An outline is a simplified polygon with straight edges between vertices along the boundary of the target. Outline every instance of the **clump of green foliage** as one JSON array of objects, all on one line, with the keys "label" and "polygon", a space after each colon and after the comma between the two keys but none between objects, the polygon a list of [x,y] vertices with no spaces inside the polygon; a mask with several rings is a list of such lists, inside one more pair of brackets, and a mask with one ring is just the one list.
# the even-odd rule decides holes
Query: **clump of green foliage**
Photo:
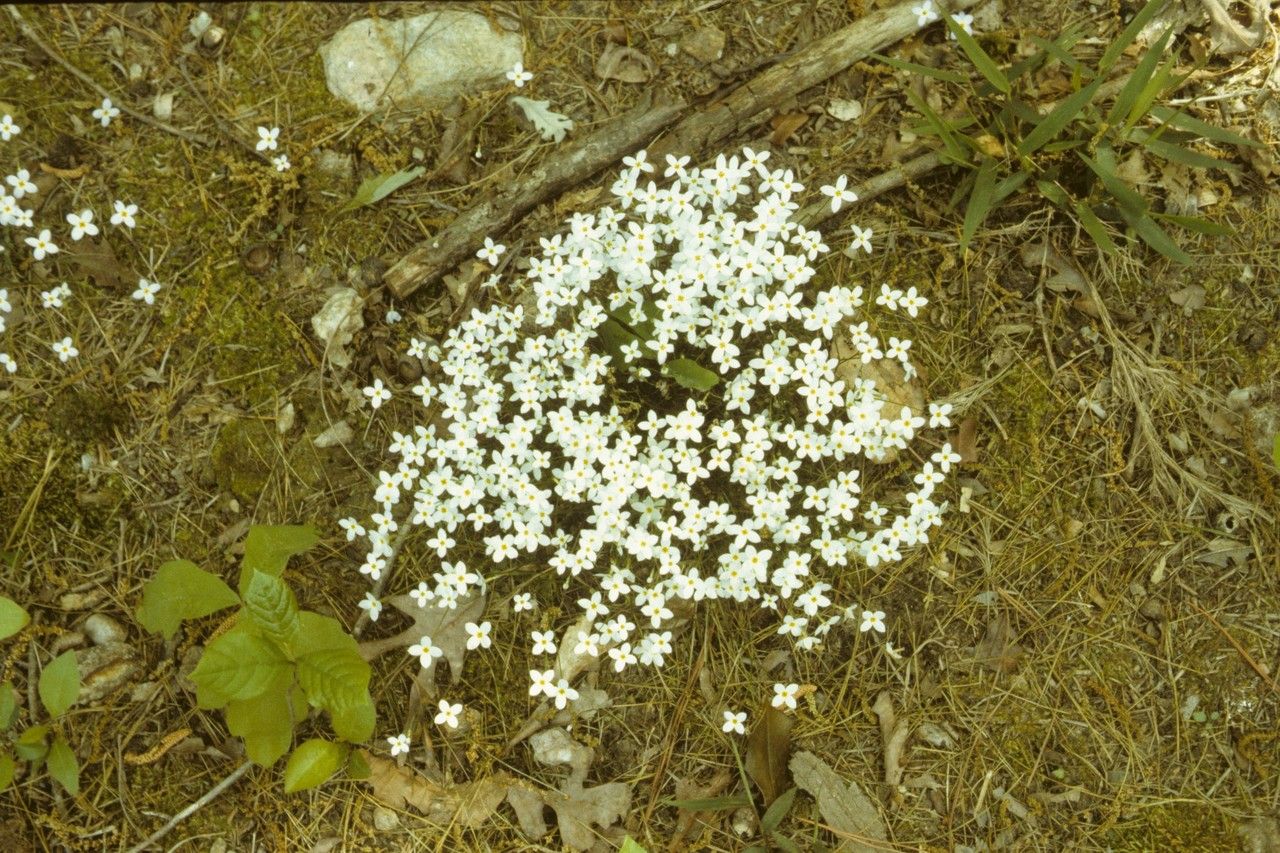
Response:
[{"label": "clump of green foliage", "polygon": [[249,759],[265,767],[274,763],[292,747],[295,726],[305,717],[308,707],[327,712],[334,732],[343,743],[311,738],[294,749],[284,769],[285,791],[291,792],[319,785],[351,760],[353,774],[360,775],[359,761],[346,744],[364,742],[374,733],[375,709],[368,687],[371,671],[356,643],[336,619],[300,609],[293,594],[281,577],[289,557],[311,548],[319,538],[310,526],[253,526],[246,537],[237,593],[218,577],[187,560],[167,561],[147,584],[136,617],[146,630],[171,638],[184,620],[197,619],[239,604],[233,626],[209,641],[191,677],[197,688],[197,704],[204,709],[224,709],[229,730],[244,741]]},{"label": "clump of green foliage", "polygon": [[[55,780],[72,796],[79,793],[79,765],[74,753],[58,723],[79,697],[81,683],[77,659],[73,649],[63,653],[42,669],[37,682],[37,694],[49,718],[49,723],[30,725],[14,736],[8,735],[19,714],[18,694],[12,682],[0,683],[0,732],[9,742],[8,746],[0,741],[0,791],[12,784],[17,770],[17,759],[26,760],[34,770],[43,764]],[[29,622],[29,615],[19,604],[0,595],[0,640],[6,640],[21,631]]]},{"label": "clump of green foliage", "polygon": [[[1053,41],[1035,38],[1037,53],[1003,69],[970,34],[949,17],[945,22],[984,82],[976,83],[972,76],[879,56],[893,66],[968,88],[968,114],[956,119],[942,116],[912,90],[906,93],[924,121],[917,131],[940,140],[943,161],[971,170],[958,185],[950,203],[954,207],[967,195],[960,245],[967,247],[978,228],[1001,203],[1019,193],[1035,192],[1075,220],[1106,254],[1118,250],[1106,222],[1127,225],[1134,235],[1159,253],[1181,264],[1191,260],[1162,225],[1168,224],[1220,237],[1230,230],[1203,218],[1160,212],[1118,175],[1119,159],[1134,150],[1192,168],[1234,170],[1237,166],[1188,146],[1200,140],[1256,147],[1256,142],[1157,102],[1186,79],[1175,72],[1176,58],[1164,55],[1173,35],[1171,27],[1151,45],[1113,97],[1102,98],[1105,83],[1123,53],[1168,1],[1151,0],[1106,49],[1092,69],[1070,52],[1084,33],[1074,27]],[[1043,115],[1022,95],[1035,74],[1053,61],[1070,70],[1074,91]]]}]

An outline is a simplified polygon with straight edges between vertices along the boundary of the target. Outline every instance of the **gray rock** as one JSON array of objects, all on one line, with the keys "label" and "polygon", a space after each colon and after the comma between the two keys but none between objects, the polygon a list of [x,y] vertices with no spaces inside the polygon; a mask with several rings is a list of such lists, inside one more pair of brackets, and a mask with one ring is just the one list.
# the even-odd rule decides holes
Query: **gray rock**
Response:
[{"label": "gray rock", "polygon": [[360,111],[371,112],[384,106],[429,107],[445,102],[460,94],[470,94],[480,87],[505,84],[504,74],[523,58],[522,39],[518,32],[496,32],[486,17],[470,12],[446,9],[395,21],[361,19],[343,28],[320,48],[329,92]]}]

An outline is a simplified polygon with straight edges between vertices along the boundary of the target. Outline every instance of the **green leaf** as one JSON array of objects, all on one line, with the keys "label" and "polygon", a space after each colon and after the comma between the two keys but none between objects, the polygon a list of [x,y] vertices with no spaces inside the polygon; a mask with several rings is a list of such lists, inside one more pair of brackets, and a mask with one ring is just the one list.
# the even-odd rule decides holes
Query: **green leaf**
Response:
[{"label": "green leaf", "polygon": [[1018,145],[1018,152],[1024,156],[1028,156],[1058,136],[1072,120],[1074,120],[1093,98],[1102,81],[1101,77],[1064,99],[1046,115]]},{"label": "green leaf", "polygon": [[986,218],[992,207],[995,186],[996,164],[993,160],[986,160],[979,167],[965,213],[960,243],[961,251],[967,248],[977,229]]},{"label": "green leaf", "polygon": [[1065,66],[1073,71],[1092,73],[1068,51],[1079,38],[1079,33],[1065,33],[1061,38],[1051,41],[1035,35],[1030,36],[1032,42],[1040,48],[1043,53],[1056,59]]},{"label": "green leaf", "polygon": [[1208,169],[1218,168],[1230,171],[1238,171],[1239,167],[1233,163],[1183,147],[1173,143],[1147,136],[1141,143],[1150,152],[1167,160],[1185,165],[1193,168]]},{"label": "green leaf", "polygon": [[229,732],[243,739],[249,759],[263,767],[270,766],[288,751],[292,741],[295,716],[304,707],[305,699],[298,690],[297,705],[291,708],[290,689],[291,674],[287,670],[259,696],[250,699],[229,701],[226,707],[226,719]]},{"label": "green leaf", "polygon": [[1139,95],[1153,78],[1168,41],[1172,34],[1171,26],[1158,41],[1151,46],[1139,62],[1114,101],[1106,117],[1106,124],[1115,127],[1124,119],[1139,100]]},{"label": "green leaf", "polygon": [[0,750],[0,791],[4,790],[11,784],[16,772],[16,763],[13,757],[9,754],[7,750]]},{"label": "green leaf", "polygon": [[645,848],[628,835],[625,837],[623,842],[619,849],[619,853],[649,853]]},{"label": "green leaf", "polygon": [[1130,223],[1140,238],[1150,246],[1164,256],[1180,264],[1189,264],[1191,259],[1178,245],[1169,234],[1165,231],[1150,217],[1145,214],[1128,219]]},{"label": "green leaf", "polygon": [[899,59],[872,52],[871,56],[882,62],[900,70],[916,73],[946,82],[957,83],[966,83],[969,78],[959,72],[952,72]]},{"label": "green leaf", "polygon": [[734,809],[751,805],[751,801],[745,793],[708,798],[698,798],[678,800],[671,800],[670,804],[682,809],[695,812],[700,811],[713,811]]},{"label": "green leaf", "polygon": [[[638,336],[624,326],[618,321],[612,318],[607,318],[597,329],[601,343],[612,359],[615,365],[620,366],[624,364],[625,360],[622,350],[624,346],[640,340]],[[642,354],[647,351],[642,347]]]},{"label": "green leaf", "polygon": [[1037,188],[1044,197],[1057,206],[1064,208],[1068,206],[1069,201],[1068,197],[1061,187],[1052,181],[1044,180],[1038,180],[1036,183]]},{"label": "green leaf", "polygon": [[372,776],[372,771],[367,761],[362,753],[357,750],[352,750],[349,756],[347,766],[347,772],[349,777],[354,780],[360,781],[368,779]]},{"label": "green leaf", "polygon": [[167,640],[171,639],[183,620],[202,618],[224,608],[237,604],[239,600],[234,591],[218,577],[200,568],[191,561],[178,559],[160,565],[155,577],[144,586],[143,600],[136,613],[139,623],[149,632],[161,634]]},{"label": "green leaf", "polygon": [[993,193],[992,201],[993,205],[998,205],[1014,192],[1018,190],[1030,177],[1029,173],[1023,172],[1018,172],[1006,177],[996,184]]},{"label": "green leaf", "polygon": [[1229,227],[1198,217],[1159,213],[1152,213],[1153,217],[1161,221],[1169,222],[1191,231],[1217,237],[1232,236],[1235,232]]},{"label": "green leaf", "polygon": [[1108,149],[1099,148],[1097,160],[1090,158],[1083,154],[1077,154],[1099,177],[1104,187],[1118,202],[1123,212],[1135,217],[1145,215],[1148,206],[1145,200],[1121,180],[1115,173],[1114,156]]},{"label": "green leaf", "polygon": [[263,635],[283,648],[290,648],[300,633],[300,623],[298,605],[288,586],[278,577],[254,570],[243,598],[245,608]]},{"label": "green leaf", "polygon": [[765,832],[772,833],[779,826],[781,822],[789,812],[792,806],[798,790],[796,787],[792,787],[777,798],[769,807],[761,819],[761,827]]},{"label": "green leaf", "polygon": [[19,605],[11,599],[0,595],[0,640],[4,640],[16,634],[30,622],[29,614]]},{"label": "green leaf", "polygon": [[707,391],[714,387],[719,381],[719,375],[686,358],[681,358],[666,362],[662,368],[662,374],[673,379],[682,386],[688,389],[699,391]]},{"label": "green leaf", "polygon": [[6,731],[17,717],[18,707],[18,696],[12,682],[4,682],[0,687],[0,731]]},{"label": "green leaf", "polygon": [[29,762],[38,762],[44,758],[48,750],[47,737],[49,729],[48,725],[39,725],[30,727],[23,732],[14,743],[14,749],[19,757]]},{"label": "green leaf", "polygon": [[373,701],[367,692],[350,703],[340,703],[328,709],[332,728],[337,736],[346,741],[354,743],[361,743],[368,740],[372,735],[376,724],[376,709]]},{"label": "green leaf", "polygon": [[965,148],[956,137],[951,125],[933,110],[926,101],[918,96],[908,87],[904,91],[908,99],[916,110],[920,112],[928,125],[932,128],[932,132],[940,138],[948,156],[952,162],[959,164],[970,165]]},{"label": "green leaf", "polygon": [[1139,93],[1136,100],[1130,108],[1126,119],[1121,129],[1121,134],[1125,134],[1145,116],[1158,96],[1168,88],[1173,72],[1175,61],[1171,59],[1160,65],[1155,74],[1146,84]]},{"label": "green leaf", "polygon": [[37,686],[40,699],[51,718],[58,718],[67,711],[80,695],[80,676],[75,651],[71,650],[60,655],[40,672]]},{"label": "green leaf", "polygon": [[800,848],[790,839],[785,836],[776,833],[770,834],[770,839],[774,846],[784,853],[801,853]]},{"label": "green leaf", "polygon": [[230,701],[250,699],[260,695],[288,671],[291,665],[273,644],[250,630],[242,622],[216,639],[207,646],[190,678],[197,686],[197,702],[201,708],[218,708]]},{"label": "green leaf", "polygon": [[378,202],[393,192],[416,179],[427,171],[422,165],[411,169],[381,174],[365,179],[360,185],[352,199],[338,209],[337,213],[343,213]]},{"label": "green leaf", "polygon": [[254,570],[273,576],[279,576],[283,571],[289,557],[308,550],[320,540],[316,531],[311,525],[293,525],[279,526],[255,525],[250,529],[245,541],[244,555],[238,587],[243,594]]},{"label": "green leaf", "polygon": [[948,28],[970,60],[987,81],[1001,93],[1006,94],[1010,92],[1010,83],[1006,76],[995,62],[966,30],[958,24],[949,16],[945,16],[945,23]]},{"label": "green leaf", "polygon": [[1133,42],[1142,30],[1159,12],[1170,0],[1150,0],[1135,16],[1117,38],[1106,48],[1098,66],[1098,80],[1103,79],[1128,46]]},{"label": "green leaf", "polygon": [[297,662],[299,682],[306,692],[309,701],[312,705],[334,712],[336,708],[346,710],[347,706],[356,705],[367,696],[367,688],[371,672],[369,665],[355,649],[327,649],[299,656]]},{"label": "green leaf", "polygon": [[1106,254],[1114,254],[1118,250],[1108,232],[1106,227],[1089,206],[1084,202],[1072,199],[1071,203],[1076,215],[1082,226],[1102,252]]},{"label": "green leaf", "polygon": [[1153,117],[1170,126],[1216,142],[1251,147],[1264,147],[1262,143],[1239,135],[1220,127],[1206,123],[1183,112],[1164,106],[1153,106],[1149,112]]},{"label": "green leaf", "polygon": [[303,611],[299,614],[300,630],[290,649],[295,658],[315,652],[337,649],[345,649],[358,653],[358,643],[347,632],[340,622],[333,618],[309,611]]},{"label": "green leaf", "polygon": [[70,794],[75,797],[79,792],[79,765],[73,751],[62,736],[58,735],[54,739],[47,756],[46,762],[49,773]]},{"label": "green leaf", "polygon": [[310,739],[297,747],[290,756],[284,771],[284,784],[286,793],[293,793],[318,786],[331,777],[342,765],[346,757],[347,746],[319,739]]}]

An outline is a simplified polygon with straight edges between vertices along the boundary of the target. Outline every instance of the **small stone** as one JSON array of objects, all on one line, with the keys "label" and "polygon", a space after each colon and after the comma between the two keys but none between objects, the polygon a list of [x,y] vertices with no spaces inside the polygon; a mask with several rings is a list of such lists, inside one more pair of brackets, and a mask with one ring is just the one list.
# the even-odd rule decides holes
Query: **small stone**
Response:
[{"label": "small stone", "polygon": [[717,61],[723,57],[726,40],[725,33],[717,28],[709,27],[699,27],[689,32],[681,38],[679,43],[681,50],[693,58],[704,63],[709,63]]},{"label": "small stone", "polygon": [[85,621],[82,627],[83,631],[95,645],[105,645],[109,643],[124,642],[127,638],[127,634],[124,628],[114,619],[109,616],[95,613],[89,616]]},{"label": "small stone", "polygon": [[1163,604],[1157,597],[1149,597],[1139,606],[1139,613],[1145,618],[1159,621],[1163,616]]},{"label": "small stone", "polygon": [[855,99],[833,99],[827,106],[826,112],[838,121],[844,122],[856,120],[863,114],[863,106],[861,102]]},{"label": "small stone", "polygon": [[345,420],[339,420],[314,438],[313,443],[318,448],[328,448],[348,443],[354,436],[354,431]]},{"label": "small stone", "polygon": [[384,806],[375,806],[373,814],[373,823],[376,830],[384,832],[391,831],[397,828],[400,822],[398,814],[391,809]]},{"label": "small stone", "polygon": [[81,688],[76,704],[92,703],[99,700],[126,684],[140,669],[132,645],[122,642],[112,642],[77,652],[77,663],[81,678]]},{"label": "small stone", "polygon": [[162,121],[167,121],[172,118],[175,93],[166,93],[158,94],[153,101],[153,115],[158,119]]},{"label": "small stone", "polygon": [[293,427],[296,421],[296,408],[292,402],[287,402],[280,410],[276,418],[276,423],[277,431],[281,434],[287,434]]}]

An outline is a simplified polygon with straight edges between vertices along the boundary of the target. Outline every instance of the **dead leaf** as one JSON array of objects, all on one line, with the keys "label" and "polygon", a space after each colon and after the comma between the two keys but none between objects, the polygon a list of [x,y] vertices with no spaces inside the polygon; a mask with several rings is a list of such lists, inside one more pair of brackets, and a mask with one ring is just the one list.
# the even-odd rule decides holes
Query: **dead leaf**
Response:
[{"label": "dead leaf", "polygon": [[507,792],[507,802],[511,805],[517,816],[521,831],[530,840],[542,839],[549,831],[544,818],[545,803],[541,793],[519,785],[511,785]]},{"label": "dead leaf", "polygon": [[435,699],[434,673],[436,664],[442,659],[448,663],[450,671],[450,683],[456,683],[462,673],[468,635],[465,629],[465,622],[478,622],[485,609],[486,595],[474,593],[458,599],[456,608],[441,607],[430,601],[426,607],[419,607],[415,600],[407,594],[386,599],[384,603],[389,604],[415,621],[413,625],[396,635],[385,639],[366,641],[360,644],[360,652],[365,659],[371,661],[389,651],[404,649],[417,642],[424,636],[429,636],[433,644],[443,650],[443,657],[433,659],[430,667],[421,668],[415,679]]},{"label": "dead leaf", "polygon": [[956,452],[961,458],[961,465],[976,465],[980,460],[980,453],[977,441],[977,419],[973,416],[967,416],[960,422],[957,435],[955,448]]},{"label": "dead leaf", "polygon": [[474,148],[474,131],[485,115],[483,108],[478,106],[464,112],[460,98],[449,105],[441,116],[448,122],[439,140],[439,152],[435,172],[456,186],[469,183],[475,171],[471,156]]},{"label": "dead leaf", "polygon": [[[675,787],[675,799],[681,801],[707,799],[719,796],[733,780],[734,776],[728,769],[721,769],[707,784],[701,785],[689,780],[677,779]],[[712,825],[707,817],[716,813],[679,808],[677,814],[677,824],[671,843],[673,849],[683,849],[679,846],[690,840],[696,840],[704,830]],[[687,838],[696,828],[697,832],[693,839]]]},{"label": "dead leaf", "polygon": [[333,290],[322,307],[311,319],[312,331],[324,345],[324,357],[338,367],[349,367],[352,358],[345,348],[351,341],[354,335],[364,327],[363,310],[364,301],[354,288],[341,288]]},{"label": "dead leaf", "polygon": [[809,118],[808,113],[794,112],[775,116],[771,121],[772,132],[768,138],[773,146],[783,146],[795,132],[807,122]]},{"label": "dead leaf", "polygon": [[1253,554],[1253,548],[1245,542],[1226,537],[1216,537],[1208,543],[1206,550],[1195,556],[1196,562],[1204,563],[1216,566],[1220,568],[1227,568],[1231,566],[1243,566]]},{"label": "dead leaf", "polygon": [[119,291],[126,289],[126,282],[131,288],[134,283],[130,274],[122,265],[108,242],[87,237],[76,243],[75,250],[66,252],[67,259],[79,266],[93,279],[99,287]]},{"label": "dead leaf", "polygon": [[647,55],[632,47],[612,43],[608,43],[597,60],[595,66],[595,73],[602,80],[614,79],[627,83],[645,83],[652,78],[655,67],[654,63]]},{"label": "dead leaf", "polygon": [[791,733],[793,718],[770,705],[759,715],[748,737],[745,761],[746,772],[760,789],[766,807],[788,788],[787,779],[787,767],[791,749]]},{"label": "dead leaf", "polygon": [[864,108],[861,102],[855,99],[833,99],[826,107],[827,114],[838,121],[845,122],[856,120],[862,116]]},{"label": "dead leaf", "polygon": [[861,843],[862,839],[883,841],[887,839],[887,831],[878,809],[855,782],[844,779],[826,763],[810,752],[804,751],[795,754],[789,764],[796,785],[816,799],[822,819],[843,841],[839,849],[852,853],[870,853],[884,848]]},{"label": "dead leaf", "polygon": [[1203,307],[1205,303],[1206,289],[1200,286],[1192,284],[1170,294],[1170,299],[1174,304],[1182,307],[1184,315],[1189,317],[1197,310]]},{"label": "dead leaf", "polygon": [[624,783],[608,783],[593,787],[585,787],[584,782],[594,754],[591,748],[574,740],[564,728],[548,728],[529,738],[535,759],[544,764],[553,766],[566,765],[570,767],[570,774],[558,790],[536,791],[513,785],[507,792],[507,799],[517,814],[522,829],[529,838],[539,838],[546,834],[546,824],[542,812],[543,806],[549,806],[555,811],[562,838],[566,844],[576,850],[585,850],[594,846],[600,836],[592,825],[607,829],[621,819],[630,806],[631,788]]},{"label": "dead leaf", "polygon": [[576,653],[579,634],[590,635],[595,621],[589,614],[584,614],[579,620],[567,628],[561,640],[557,656],[555,669],[557,678],[563,678],[571,682],[580,674],[598,663],[600,658],[585,651]]},{"label": "dead leaf", "polygon": [[881,691],[872,708],[879,720],[884,750],[884,779],[887,784],[895,787],[901,782],[903,774],[902,753],[910,733],[910,728],[905,721],[897,718],[888,691]]},{"label": "dead leaf", "polygon": [[720,60],[723,56],[726,39],[725,33],[714,26],[701,26],[686,33],[679,41],[679,46],[682,51],[700,62],[708,64]]},{"label": "dead leaf", "polygon": [[1119,163],[1115,170],[1115,174],[1129,185],[1135,187],[1151,183],[1151,176],[1146,167],[1141,148],[1135,147],[1130,156]]},{"label": "dead leaf", "polygon": [[[904,406],[917,415],[926,409],[924,394],[917,378],[909,380],[899,362],[893,359],[877,359],[865,364],[845,335],[836,335],[831,352],[839,362],[835,370],[836,378],[844,381],[846,388],[852,388],[861,381],[874,381],[876,397],[884,401],[883,413],[891,417],[896,417]],[[888,447],[879,462],[888,463],[896,459],[898,452],[896,448]]]},{"label": "dead leaf", "polygon": [[56,177],[71,180],[75,180],[83,177],[89,172],[90,167],[87,163],[83,163],[74,168],[66,169],[56,167],[44,162],[40,162],[39,167],[41,172],[52,175]]},{"label": "dead leaf", "polygon": [[999,673],[1011,673],[1017,668],[1019,661],[1025,650],[1014,641],[1014,633],[1008,617],[1002,614],[991,621],[988,626],[984,638],[977,643],[974,650],[976,661],[992,671]]},{"label": "dead leaf", "polygon": [[402,808],[411,805],[435,824],[459,824],[466,827],[478,827],[487,821],[507,795],[514,778],[505,772],[464,784],[438,784],[395,763],[362,750],[361,754],[370,769],[370,775],[365,781],[372,789],[373,796],[392,808]]},{"label": "dead leaf", "polygon": [[566,193],[557,199],[553,206],[553,212],[556,217],[561,217],[572,212],[588,209],[604,190],[602,184],[593,187],[577,190]]}]

